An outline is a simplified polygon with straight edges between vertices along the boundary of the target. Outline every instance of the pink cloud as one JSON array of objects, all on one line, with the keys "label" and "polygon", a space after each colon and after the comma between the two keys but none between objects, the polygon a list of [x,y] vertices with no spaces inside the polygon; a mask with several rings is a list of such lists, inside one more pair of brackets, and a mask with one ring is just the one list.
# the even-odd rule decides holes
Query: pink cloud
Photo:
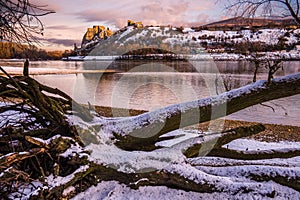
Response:
[{"label": "pink cloud", "polygon": [[[86,28],[95,25],[103,25],[108,26],[112,29],[116,28],[116,29],[124,27],[129,19],[136,21],[141,21],[146,25],[162,25],[183,26],[187,27],[194,26],[198,26],[212,21],[210,19],[217,20],[220,15],[220,3],[217,7],[213,1],[201,0],[196,1],[178,0],[159,0],[150,1],[142,0],[138,1],[132,0],[125,0],[121,1],[117,0],[104,1],[94,0],[39,0],[31,0],[31,2],[40,5],[49,5],[49,8],[55,10],[55,14],[48,15],[41,20],[45,23],[45,39],[50,38],[56,38],[62,40],[66,39],[75,40],[81,40]],[[72,42],[64,41],[65,44],[69,44]],[[53,40],[48,41],[58,43]],[[219,10],[215,9],[219,6]]]}]

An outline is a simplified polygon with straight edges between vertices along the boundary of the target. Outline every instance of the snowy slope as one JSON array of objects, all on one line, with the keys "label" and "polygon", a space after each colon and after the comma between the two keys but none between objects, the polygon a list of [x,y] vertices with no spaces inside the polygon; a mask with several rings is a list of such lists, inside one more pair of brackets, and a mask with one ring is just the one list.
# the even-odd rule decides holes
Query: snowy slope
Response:
[{"label": "snowy slope", "polygon": [[204,42],[209,46],[212,45],[216,48],[224,48],[224,45],[233,45],[238,43],[255,42],[259,42],[262,44],[271,45],[275,45],[282,41],[287,45],[292,47],[299,44],[300,29],[293,30],[279,29],[263,29],[254,31],[252,30],[230,31],[214,31],[202,30],[197,32],[189,28],[182,29],[176,28],[155,26],[157,27],[149,27],[141,28],[127,27],[105,40],[98,43],[95,47],[96,51],[94,49],[91,54],[96,56],[103,55],[121,55],[135,49],[150,48],[164,49],[176,53],[181,53],[198,54]]}]

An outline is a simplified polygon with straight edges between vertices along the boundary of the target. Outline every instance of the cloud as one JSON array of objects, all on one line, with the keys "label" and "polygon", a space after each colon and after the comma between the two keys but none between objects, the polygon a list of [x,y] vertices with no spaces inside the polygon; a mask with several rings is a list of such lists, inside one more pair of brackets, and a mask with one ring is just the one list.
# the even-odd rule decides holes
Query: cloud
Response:
[{"label": "cloud", "polygon": [[93,22],[95,25],[98,24],[100,25],[104,23],[109,26],[115,26],[118,28],[120,28],[126,25],[127,21],[127,17],[126,19],[127,14],[123,13],[119,11],[111,10],[105,10],[97,9],[93,10],[89,9],[91,10],[86,10],[79,12],[75,13],[76,18],[81,20],[85,22]]},{"label": "cloud", "polygon": [[174,2],[174,4],[168,5],[161,4],[161,2],[156,1],[158,2],[152,2],[145,5],[141,6],[141,10],[138,14],[147,24],[147,22],[156,23],[152,25],[157,25],[161,24],[166,25],[173,25],[175,26],[180,24],[181,26],[183,21],[187,22],[188,20],[187,13],[189,5],[189,3],[187,2]]},{"label": "cloud", "polygon": [[[77,12],[73,15],[85,22],[100,22],[113,25],[119,28],[121,28],[126,25],[128,19],[131,19],[135,21],[142,21],[146,25],[161,25],[186,26],[191,24],[195,25],[197,23],[195,19],[199,20],[198,25],[202,24],[208,19],[208,15],[201,13],[201,8],[199,7],[196,13],[191,2],[175,0],[166,0],[162,1],[157,1],[137,3],[132,3],[126,2],[121,8],[118,4],[115,7],[111,6],[110,9],[104,6],[100,9],[96,7]],[[205,3],[203,9],[207,9],[211,4]]]},{"label": "cloud", "polygon": [[62,11],[64,7],[63,6],[63,5],[57,2],[48,0],[45,0],[41,2],[40,0],[31,0],[30,4],[31,3],[35,5],[39,6],[43,8],[51,10],[56,12],[61,11]]},{"label": "cloud", "polygon": [[47,29],[62,30],[71,30],[75,28],[67,25],[53,25],[51,26],[46,26]]},{"label": "cloud", "polygon": [[87,22],[104,21],[113,21],[113,19],[119,17],[123,15],[120,12],[112,10],[101,10],[97,9],[95,10],[87,10],[75,13],[76,17]]},{"label": "cloud", "polygon": [[35,3],[42,5],[49,5],[50,9],[55,9],[56,13],[41,18],[45,25],[44,39],[43,37],[42,40],[45,44],[60,47],[58,48],[72,47],[74,43],[80,44],[87,27],[95,25],[102,25],[110,27],[113,30],[119,29],[126,26],[128,18],[135,21],[142,21],[144,25],[163,25],[182,26],[186,27],[197,26],[217,20],[220,18],[221,11],[215,8],[217,7],[221,8],[221,5],[215,6],[214,1],[200,0],[196,1],[180,0],[153,0],[149,1],[143,0],[138,1],[132,0],[125,0],[121,1],[117,0],[106,1],[92,0],[45,0],[41,1],[37,0],[31,0]]},{"label": "cloud", "polygon": [[61,45],[69,48],[69,47],[74,45],[74,43],[79,44],[82,42],[79,40],[69,39],[65,39],[49,38],[40,38],[39,40],[48,44],[49,45]]}]

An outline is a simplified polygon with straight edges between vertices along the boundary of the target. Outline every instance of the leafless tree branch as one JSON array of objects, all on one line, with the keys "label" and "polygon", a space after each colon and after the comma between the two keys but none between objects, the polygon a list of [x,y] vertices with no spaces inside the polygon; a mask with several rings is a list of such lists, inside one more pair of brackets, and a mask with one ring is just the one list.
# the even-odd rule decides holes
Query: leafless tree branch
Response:
[{"label": "leafless tree branch", "polygon": [[232,13],[237,16],[242,16],[253,17],[257,14],[272,14],[272,13],[275,8],[276,12],[276,13],[280,13],[284,16],[289,16],[293,17],[298,24],[300,24],[300,18],[299,14],[300,10],[300,1],[298,0],[229,0],[231,1],[226,1],[226,5],[225,8],[231,13]]},{"label": "leafless tree branch", "polygon": [[28,0],[0,0],[0,39],[8,41],[12,41],[20,44],[25,43],[29,44],[38,43],[38,35],[43,35],[44,28],[43,24],[39,18],[39,17],[47,15],[55,12],[46,8],[46,6],[41,6],[33,4]]}]

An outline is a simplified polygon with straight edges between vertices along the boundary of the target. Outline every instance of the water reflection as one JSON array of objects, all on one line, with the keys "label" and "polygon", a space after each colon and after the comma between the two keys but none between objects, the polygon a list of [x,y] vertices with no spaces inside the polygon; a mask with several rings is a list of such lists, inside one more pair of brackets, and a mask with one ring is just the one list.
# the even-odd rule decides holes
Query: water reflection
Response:
[{"label": "water reflection", "polygon": [[[131,108],[147,110],[152,110],[156,108],[180,102],[190,101],[209,96],[211,95],[209,90],[206,85],[206,82],[201,74],[193,73],[173,73],[169,72],[165,73],[121,73],[110,75],[103,75],[99,81],[95,95],[96,99],[95,102],[103,104],[104,103],[108,106]],[[213,78],[212,76],[207,76],[204,78],[208,79]]]}]

